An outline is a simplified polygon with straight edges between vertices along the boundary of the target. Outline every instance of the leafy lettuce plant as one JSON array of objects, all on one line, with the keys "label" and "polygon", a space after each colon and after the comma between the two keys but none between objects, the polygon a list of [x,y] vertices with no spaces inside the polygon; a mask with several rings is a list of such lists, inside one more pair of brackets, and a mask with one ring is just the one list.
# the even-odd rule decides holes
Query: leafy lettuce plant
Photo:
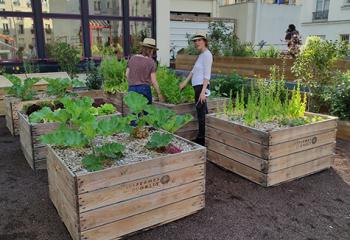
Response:
[{"label": "leafy lettuce plant", "polygon": [[[170,144],[174,136],[170,133],[174,133],[180,128],[192,120],[193,118],[190,114],[182,115],[177,115],[174,111],[164,108],[158,108],[147,104],[148,100],[143,96],[134,92],[130,92],[124,99],[130,110],[134,114],[130,115],[130,119],[134,121],[134,126],[131,133],[134,137],[144,138],[148,136],[149,128],[146,127],[147,125],[152,126],[157,129],[161,129],[167,131],[168,133],[164,133],[152,134],[151,138],[146,147],[152,149],[164,151],[169,147],[171,147]],[[180,150],[173,147],[172,146],[173,152],[177,152]]]},{"label": "leafy lettuce plant", "polygon": [[55,96],[59,98],[63,97],[65,95],[74,87],[79,87],[84,85],[83,83],[78,80],[72,80],[68,78],[58,78],[54,79],[50,78],[46,78],[44,79],[47,83],[48,81],[48,87],[47,92],[49,96]]},{"label": "leafy lettuce plant", "polygon": [[164,97],[167,103],[176,104],[191,102],[194,100],[194,91],[192,87],[188,86],[180,92],[179,84],[182,80],[178,78],[174,72],[170,70],[166,67],[160,67],[157,71],[157,79],[161,93]]},{"label": "leafy lettuce plant", "polygon": [[[41,141],[46,144],[54,145],[59,147],[78,148],[84,148],[89,147],[92,149],[92,153],[83,158],[82,163],[89,171],[96,171],[112,164],[112,160],[116,160],[122,156],[124,150],[124,146],[118,143],[107,143],[101,146],[96,147],[93,140],[98,136],[108,136],[125,131],[127,122],[122,118],[115,117],[98,121],[96,117],[88,111],[85,110],[92,106],[93,99],[86,97],[82,99],[74,99],[66,97],[61,100],[65,107],[56,114],[61,117],[61,126],[54,132],[41,136]],[[50,118],[56,113],[47,111],[47,115],[45,117]]]},{"label": "leafy lettuce plant", "polygon": [[126,92],[127,90],[127,86],[126,73],[127,63],[124,59],[119,61],[116,56],[106,56],[101,63],[99,69],[99,73],[101,76],[103,80],[103,88],[105,92],[114,94],[118,92]]},{"label": "leafy lettuce plant", "polygon": [[26,101],[31,100],[34,98],[35,92],[33,89],[33,87],[36,83],[40,81],[40,78],[28,78],[23,81],[15,75],[5,74],[5,77],[12,83],[12,87],[7,88],[7,93],[21,99],[21,100]]}]

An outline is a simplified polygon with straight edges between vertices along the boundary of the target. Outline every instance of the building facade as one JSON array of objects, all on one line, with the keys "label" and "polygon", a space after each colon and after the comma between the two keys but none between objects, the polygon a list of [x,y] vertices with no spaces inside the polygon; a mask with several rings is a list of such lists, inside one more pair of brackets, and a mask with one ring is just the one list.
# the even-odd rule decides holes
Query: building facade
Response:
[{"label": "building facade", "polygon": [[350,42],[350,0],[309,0],[303,2],[303,5],[301,13],[301,32],[304,39],[309,36],[316,35],[328,40],[334,40],[332,41],[340,40]]}]

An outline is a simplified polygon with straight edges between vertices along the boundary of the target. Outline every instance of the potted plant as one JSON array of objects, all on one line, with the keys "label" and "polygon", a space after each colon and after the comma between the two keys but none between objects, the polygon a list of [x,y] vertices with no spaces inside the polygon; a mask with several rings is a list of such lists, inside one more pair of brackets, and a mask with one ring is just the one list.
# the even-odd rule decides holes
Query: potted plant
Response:
[{"label": "potted plant", "polygon": [[[190,114],[194,117],[192,121],[187,124],[177,131],[176,134],[190,140],[196,139],[198,132],[198,126],[196,118],[197,117],[194,100],[194,91],[192,87],[188,86],[182,91],[180,91],[179,86],[181,79],[178,78],[174,72],[165,67],[160,67],[157,72],[157,79],[159,84],[160,90],[166,101],[164,102],[155,101],[153,104],[158,107],[161,107],[173,110],[177,114]],[[209,113],[215,112],[218,107],[223,105],[224,98],[209,98],[207,103]]]},{"label": "potted plant", "polygon": [[231,101],[225,104],[222,112],[212,114],[207,117],[207,137],[206,142],[208,150],[208,160],[263,186],[267,187],[314,173],[331,167],[333,160],[336,137],[337,118],[333,117],[306,112],[306,94],[302,97],[299,84],[290,97],[288,90],[284,86],[284,82],[266,81],[260,80],[257,85],[252,86],[246,103],[244,90],[236,96],[235,103]]},{"label": "potted plant", "polygon": [[62,99],[58,100],[36,102],[35,104],[31,104],[25,105],[21,111],[18,111],[19,121],[20,144],[25,157],[27,161],[33,170],[46,169],[47,146],[41,143],[39,139],[43,135],[51,132],[59,128],[61,122],[65,123],[77,115],[84,111],[88,111],[99,119],[103,119],[111,117],[111,116],[120,115],[112,104],[104,102],[99,99],[94,100],[88,97],[80,98],[63,97]]},{"label": "potted plant", "polygon": [[174,112],[164,109],[158,109],[153,106],[147,105],[147,99],[136,93],[129,93],[124,100],[133,114],[122,117],[115,117],[98,121],[90,114],[81,114],[70,124],[66,125],[55,131],[41,137],[43,143],[50,144],[47,163],[50,197],[73,239],[116,239],[132,233],[179,219],[196,212],[204,207],[205,176],[205,167],[206,149],[163,130],[174,132],[179,127],[190,120],[191,116],[176,116]]}]

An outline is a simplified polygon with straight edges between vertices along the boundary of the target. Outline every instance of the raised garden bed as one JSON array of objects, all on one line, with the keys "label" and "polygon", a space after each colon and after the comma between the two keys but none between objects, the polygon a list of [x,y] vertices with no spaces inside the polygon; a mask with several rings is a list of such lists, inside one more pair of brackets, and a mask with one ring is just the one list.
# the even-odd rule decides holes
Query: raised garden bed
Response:
[{"label": "raised garden bed", "polygon": [[129,112],[127,105],[125,104],[123,99],[127,94],[126,92],[123,92],[114,94],[105,93],[105,97],[108,101],[108,102],[112,103],[117,107],[118,111],[122,113],[123,116],[126,116]]},{"label": "raised garden bed", "polygon": [[344,140],[350,141],[350,121],[338,121],[338,125],[337,138]]},{"label": "raised garden bed", "polygon": [[[291,69],[294,63],[294,59],[286,59],[284,60],[276,58],[236,57],[219,57],[215,56],[213,64],[213,73],[222,74],[230,74],[234,71],[243,76],[248,77],[253,77],[270,78],[270,71],[271,67],[275,66],[279,66],[280,68],[285,70],[285,79],[289,81],[293,81],[297,78],[292,74]],[[182,54],[178,54],[176,58],[176,69],[181,70],[186,70],[191,71],[194,64],[198,56]],[[350,67],[350,61],[339,60],[336,65],[338,70],[346,72]]]},{"label": "raised garden bed", "polygon": [[[28,163],[33,170],[37,170],[46,169],[47,147],[46,145],[40,142],[40,136],[47,134],[56,130],[60,125],[59,123],[38,123],[34,124],[30,123],[28,117],[22,112],[18,110],[19,122],[19,131],[21,148]],[[112,116],[118,116],[122,113],[117,113],[113,115],[101,116],[97,118],[102,119],[108,118]]]},{"label": "raised garden bed", "polygon": [[[186,114],[190,114],[194,117],[193,120],[177,131],[176,134],[189,140],[193,140],[197,137],[198,133],[197,114],[196,110],[195,105],[194,103],[188,103],[178,104],[178,105],[159,102],[155,101],[157,102],[152,103],[156,106],[159,107],[167,108],[172,110],[177,113],[175,114],[181,115]],[[208,102],[208,109],[209,113],[213,113],[217,111],[218,107],[219,108],[221,109],[223,104],[225,100],[225,98],[216,98],[214,99],[209,99]]]},{"label": "raised garden bed", "polygon": [[205,200],[205,171],[206,149],[182,139],[177,139],[194,147],[192,150],[172,155],[166,155],[124,165],[118,166],[95,172],[87,173],[72,172],[56,150],[49,146],[47,163],[50,197],[60,216],[74,240],[83,239],[89,240],[116,239],[135,232],[168,223],[192,214],[204,208]]},{"label": "raised garden bed", "polygon": [[15,136],[19,134],[19,120],[18,111],[20,111],[23,107],[25,105],[33,104],[47,100],[49,101],[51,99],[38,99],[27,101],[23,101],[20,99],[15,97],[9,96],[5,96],[4,100],[5,106],[5,113],[6,125],[12,135]]},{"label": "raised garden bed", "polygon": [[[289,127],[268,131],[261,130],[223,119],[214,114],[207,116],[207,137],[206,142],[208,150],[208,160],[226,169],[242,176],[254,182],[266,187],[275,185],[321,171],[330,168],[333,162],[336,137],[337,118],[326,116],[322,116],[324,120],[306,125],[293,127]],[[321,115],[312,114],[316,116]]]}]

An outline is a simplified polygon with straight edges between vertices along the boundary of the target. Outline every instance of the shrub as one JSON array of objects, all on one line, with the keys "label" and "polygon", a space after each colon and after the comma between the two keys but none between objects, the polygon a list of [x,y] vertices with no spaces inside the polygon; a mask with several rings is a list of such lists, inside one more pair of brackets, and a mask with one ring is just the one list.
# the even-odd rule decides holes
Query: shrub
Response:
[{"label": "shrub", "polygon": [[245,80],[244,78],[235,72],[231,73],[233,74],[221,76],[217,78],[211,80],[210,85],[212,96],[219,97],[227,97],[230,95],[230,91],[232,91],[233,95],[235,96],[237,92],[239,92],[244,84]]},{"label": "shrub", "polygon": [[77,65],[80,61],[80,51],[74,47],[66,43],[62,42],[58,42],[53,44],[50,48],[50,53],[53,58],[57,61],[62,71],[64,71],[68,73],[68,74],[71,78],[75,78],[78,71]]},{"label": "shrub", "polygon": [[330,108],[330,113],[334,115],[339,117],[342,120],[350,120],[350,71],[346,72],[348,73],[338,73],[337,75],[337,79],[336,83],[330,86],[326,87],[326,89],[323,95],[325,101],[329,104]]},{"label": "shrub", "polygon": [[327,41],[315,36],[308,38],[305,44],[301,49],[301,51],[297,57],[293,66],[292,71],[296,76],[305,85],[310,89],[310,95],[311,97],[309,105],[310,110],[315,112],[319,112],[322,107],[325,104],[322,98],[322,92],[324,91],[324,87],[331,84],[334,78],[335,69],[335,65],[337,58],[337,49],[336,44],[329,41]]},{"label": "shrub", "polygon": [[92,60],[88,62],[86,69],[87,78],[86,79],[86,86],[90,89],[98,90],[101,89],[102,85],[102,79],[101,75],[96,66],[95,62]]}]

